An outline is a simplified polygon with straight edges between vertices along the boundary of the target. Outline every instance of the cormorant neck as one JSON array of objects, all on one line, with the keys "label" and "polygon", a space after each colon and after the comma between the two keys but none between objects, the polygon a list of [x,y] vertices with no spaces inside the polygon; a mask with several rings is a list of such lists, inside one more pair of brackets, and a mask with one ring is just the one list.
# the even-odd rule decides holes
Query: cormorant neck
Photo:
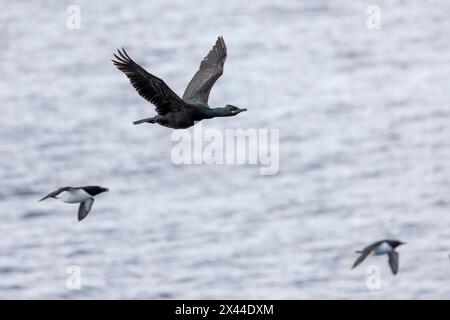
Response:
[{"label": "cormorant neck", "polygon": [[213,108],[197,105],[193,107],[195,112],[194,114],[195,120],[210,119],[216,117],[223,117],[230,116],[230,113],[228,112],[226,108],[221,107],[217,108]]},{"label": "cormorant neck", "polygon": [[210,112],[213,118],[214,117],[226,117],[231,116],[227,109],[225,108],[212,108]]}]

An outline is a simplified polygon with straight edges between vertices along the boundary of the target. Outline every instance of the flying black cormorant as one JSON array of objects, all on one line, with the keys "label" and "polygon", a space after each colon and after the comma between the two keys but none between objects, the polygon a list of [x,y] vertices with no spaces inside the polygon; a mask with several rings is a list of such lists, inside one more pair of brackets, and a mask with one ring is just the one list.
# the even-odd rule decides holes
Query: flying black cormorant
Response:
[{"label": "flying black cormorant", "polygon": [[192,126],[198,121],[205,119],[210,119],[216,117],[225,117],[234,116],[246,110],[230,105],[220,108],[211,108],[208,104],[208,98],[212,87],[216,81],[223,73],[223,68],[227,55],[227,50],[223,37],[219,37],[212,49],[202,61],[198,70],[188,85],[184,93],[182,98],[169,88],[163,80],[149,73],[143,68],[132,60],[124,49],[118,51],[118,55],[114,54],[116,60],[112,60],[115,66],[127,76],[133,86],[142,97],[156,106],[157,115],[153,117],[143,119],[133,122],[134,124],[147,123],[157,123],[163,126],[176,129],[187,128]]}]

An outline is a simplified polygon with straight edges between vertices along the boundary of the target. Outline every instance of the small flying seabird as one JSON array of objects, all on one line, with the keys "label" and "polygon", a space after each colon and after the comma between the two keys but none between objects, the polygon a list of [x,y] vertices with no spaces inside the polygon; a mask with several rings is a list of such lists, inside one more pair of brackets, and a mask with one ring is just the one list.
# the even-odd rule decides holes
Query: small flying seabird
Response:
[{"label": "small flying seabird", "polygon": [[361,254],[355,262],[352,269],[361,263],[368,255],[372,253],[375,255],[379,255],[388,254],[389,258],[389,264],[392,271],[394,275],[398,273],[399,258],[399,254],[395,250],[395,248],[406,243],[396,240],[381,240],[370,245],[365,248],[361,251],[355,251]]},{"label": "small flying seabird", "polygon": [[78,221],[82,220],[87,216],[91,209],[94,202],[94,196],[95,196],[101,193],[109,191],[109,189],[98,186],[93,186],[75,187],[65,186],[67,187],[62,187],[50,193],[40,200],[38,201],[42,201],[48,198],[55,198],[67,203],[80,203],[78,214]]},{"label": "small flying seabird", "polygon": [[208,104],[208,100],[211,89],[217,80],[223,73],[223,68],[227,55],[227,51],[223,37],[219,37],[212,49],[200,64],[200,67],[188,85],[184,93],[182,98],[169,88],[163,80],[149,73],[143,68],[132,60],[124,49],[118,51],[118,55],[114,54],[116,60],[112,60],[115,66],[127,76],[133,86],[141,96],[149,102],[156,106],[156,111],[158,115],[133,122],[134,124],[147,123],[157,123],[163,126],[176,129],[188,128],[192,126],[198,121],[205,119],[210,119],[216,117],[225,117],[234,116],[248,109],[241,109],[232,105],[227,105],[221,108],[211,108]]}]

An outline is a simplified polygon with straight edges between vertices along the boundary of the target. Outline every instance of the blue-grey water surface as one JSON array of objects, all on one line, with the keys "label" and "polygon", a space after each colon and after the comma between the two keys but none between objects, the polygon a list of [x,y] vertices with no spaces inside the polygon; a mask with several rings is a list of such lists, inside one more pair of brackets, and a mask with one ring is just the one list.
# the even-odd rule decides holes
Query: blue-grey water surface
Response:
[{"label": "blue-grey water surface", "polygon": [[[0,140],[0,298],[38,299],[120,298],[131,299],[242,299],[401,299],[450,298],[450,80],[449,3],[445,1],[376,1],[381,10],[381,30],[368,30],[366,9],[374,1],[199,1],[86,1],[8,1],[0,12],[0,95],[1,101]],[[211,92],[210,103],[216,107],[230,103],[250,110],[235,117],[206,120],[202,128],[269,128],[280,129],[280,172],[274,176],[261,176],[257,166],[174,165],[170,159],[172,130],[156,125],[132,126],[132,121],[155,114],[152,106],[142,99],[110,61],[113,51],[123,46],[136,61],[163,79],[180,95],[219,34],[224,36],[229,51],[224,74]],[[91,184],[109,187],[111,191],[98,197],[89,216],[79,224],[76,219],[77,207],[52,200],[37,202],[43,195],[61,186]],[[382,238],[397,238],[408,243],[400,248],[400,273],[393,277],[384,257],[372,257],[354,270],[349,270],[356,257],[354,251]],[[67,7],[75,2],[81,7],[81,30],[66,29]],[[373,263],[381,267],[381,289],[368,290],[366,268]],[[66,285],[68,265],[81,267],[81,290],[69,290]]]}]

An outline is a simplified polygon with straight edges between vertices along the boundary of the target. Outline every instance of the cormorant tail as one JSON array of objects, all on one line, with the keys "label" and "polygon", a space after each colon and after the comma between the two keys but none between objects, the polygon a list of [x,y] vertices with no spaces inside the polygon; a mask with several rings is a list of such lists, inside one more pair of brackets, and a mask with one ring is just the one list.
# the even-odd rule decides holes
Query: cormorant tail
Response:
[{"label": "cormorant tail", "polygon": [[156,123],[156,121],[155,117],[150,117],[152,118],[147,118],[135,121],[132,123],[135,125],[143,123]]}]

